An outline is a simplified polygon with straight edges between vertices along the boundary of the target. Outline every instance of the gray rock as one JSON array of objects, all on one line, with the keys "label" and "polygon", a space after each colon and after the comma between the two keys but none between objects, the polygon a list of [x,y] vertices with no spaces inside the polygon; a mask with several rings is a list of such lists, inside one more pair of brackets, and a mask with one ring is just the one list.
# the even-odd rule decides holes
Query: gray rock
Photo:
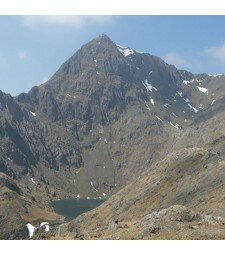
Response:
[{"label": "gray rock", "polygon": [[108,226],[108,230],[113,230],[118,229],[119,226],[118,223],[114,222],[116,221],[111,221]]}]

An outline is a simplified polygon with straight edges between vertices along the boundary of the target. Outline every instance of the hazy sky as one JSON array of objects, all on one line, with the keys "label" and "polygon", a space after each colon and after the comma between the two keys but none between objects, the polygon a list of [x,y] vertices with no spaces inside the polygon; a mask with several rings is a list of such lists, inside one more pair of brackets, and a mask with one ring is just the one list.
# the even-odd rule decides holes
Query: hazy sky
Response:
[{"label": "hazy sky", "polygon": [[0,16],[0,89],[13,95],[17,95],[22,92],[27,92],[30,88],[43,82],[50,78],[59,67],[66,60],[85,43],[103,33],[107,34],[113,41],[122,46],[128,46],[139,51],[145,52],[162,57],[166,61],[182,69],[186,69],[195,73],[199,73],[204,72],[213,74],[220,73],[225,73],[225,16]]}]

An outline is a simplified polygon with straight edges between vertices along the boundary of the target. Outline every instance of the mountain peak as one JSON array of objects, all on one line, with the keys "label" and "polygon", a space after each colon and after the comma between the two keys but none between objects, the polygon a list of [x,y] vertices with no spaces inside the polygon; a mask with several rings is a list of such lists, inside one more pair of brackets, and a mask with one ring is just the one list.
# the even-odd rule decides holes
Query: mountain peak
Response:
[{"label": "mountain peak", "polygon": [[[106,66],[113,61],[109,60],[113,55],[118,55],[119,53],[117,46],[106,34],[101,34],[84,45],[70,58],[62,65],[56,74],[60,74],[60,76],[63,72],[65,74],[76,75],[81,74],[85,72],[85,70],[90,73],[91,72],[95,72],[96,74],[100,72],[104,65],[104,63],[108,61],[108,64],[106,64]],[[99,61],[98,63],[95,61]]]},{"label": "mountain peak", "polygon": [[108,49],[108,47],[112,48],[110,47],[115,47],[115,43],[112,41],[110,37],[109,38],[106,34],[102,34],[92,40],[88,43],[87,42],[86,46],[90,46],[94,48],[95,47],[100,48],[107,47]]},{"label": "mountain peak", "polygon": [[100,34],[100,35],[94,38],[88,43],[85,45],[90,45],[90,43],[93,47],[93,44],[101,45],[102,44],[109,44],[113,45],[114,44],[112,40],[111,41],[110,37],[105,34]]},{"label": "mountain peak", "polygon": [[108,40],[112,41],[109,36],[103,33],[104,34],[102,34],[97,37],[103,40]]}]

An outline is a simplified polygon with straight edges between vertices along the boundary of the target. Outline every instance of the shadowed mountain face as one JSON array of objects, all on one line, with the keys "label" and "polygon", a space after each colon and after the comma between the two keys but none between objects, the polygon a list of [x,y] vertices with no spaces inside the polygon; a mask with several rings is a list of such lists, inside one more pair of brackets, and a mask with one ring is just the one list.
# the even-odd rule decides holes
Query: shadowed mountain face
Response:
[{"label": "shadowed mountain face", "polygon": [[[211,131],[205,123],[211,123],[213,116],[224,113],[225,81],[225,75],[214,76],[205,74],[195,75],[183,70],[177,70],[174,66],[169,65],[159,58],[146,53],[141,53],[129,48],[118,46],[105,35],[101,35],[85,45],[63,64],[48,82],[37,87],[32,88],[29,93],[23,93],[15,98],[0,92],[0,139],[1,143],[0,166],[0,171],[15,181],[22,193],[15,195],[25,197],[29,206],[39,203],[42,208],[49,209],[45,202],[54,199],[79,196],[83,198],[99,198],[109,197],[138,178],[155,164],[177,150],[189,147],[202,147],[202,141],[206,144],[206,134]],[[200,128],[206,130],[203,136],[198,133]],[[221,132],[217,129],[215,135]],[[25,221],[27,216],[22,216]],[[151,170],[149,174],[151,180]]]}]

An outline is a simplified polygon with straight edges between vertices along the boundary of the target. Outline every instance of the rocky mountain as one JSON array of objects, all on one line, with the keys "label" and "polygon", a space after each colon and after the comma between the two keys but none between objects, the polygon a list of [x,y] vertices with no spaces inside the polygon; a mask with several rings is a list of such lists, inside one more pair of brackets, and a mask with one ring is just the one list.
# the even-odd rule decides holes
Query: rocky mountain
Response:
[{"label": "rocky mountain", "polygon": [[[210,187],[212,192],[217,191],[220,196],[215,198],[216,203],[222,199],[220,190],[217,186],[222,174],[221,161],[223,161],[223,124],[225,89],[224,91],[225,75],[193,74],[184,70],[178,70],[174,65],[169,65],[159,58],[146,53],[141,53],[129,48],[116,45],[108,36],[101,35],[85,45],[60,67],[50,80],[14,98],[1,92],[0,97],[0,137],[1,143],[0,166],[2,188],[8,192],[1,192],[0,226],[6,229],[0,238],[27,238],[24,228],[26,221],[58,220],[58,216],[53,213],[49,204],[51,200],[74,197],[110,199],[101,206],[87,216],[88,223],[95,220],[95,224],[90,223],[86,230],[93,231],[97,224],[103,225],[117,219],[130,222],[136,221],[138,217],[144,217],[153,210],[165,208],[180,203],[204,214],[208,211],[223,213],[219,206],[201,205],[198,201],[200,194],[207,200],[207,194],[203,192]],[[4,204],[9,201],[13,205],[17,202],[23,209],[16,210],[14,206],[6,211]],[[18,233],[12,230],[13,223],[17,221]],[[201,183],[205,173],[207,177],[205,183]],[[213,179],[216,183],[208,184]],[[41,209],[43,214],[37,216]]]}]

